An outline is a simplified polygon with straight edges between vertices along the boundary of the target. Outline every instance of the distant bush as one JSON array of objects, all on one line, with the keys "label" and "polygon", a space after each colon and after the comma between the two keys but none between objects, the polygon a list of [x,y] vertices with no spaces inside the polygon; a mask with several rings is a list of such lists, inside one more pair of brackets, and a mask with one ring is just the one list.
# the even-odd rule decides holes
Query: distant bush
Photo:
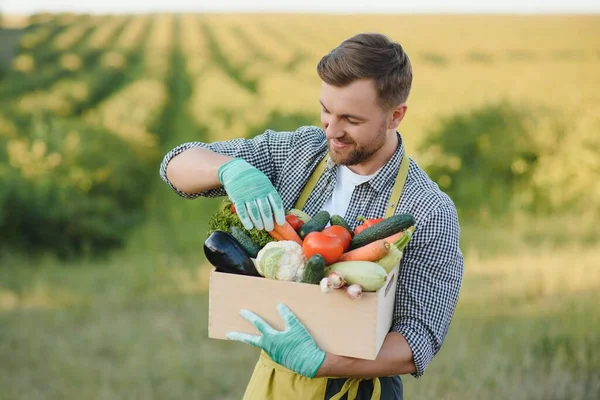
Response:
[{"label": "distant bush", "polygon": [[425,52],[421,54],[421,59],[425,62],[433,65],[440,66],[446,66],[448,63],[448,59],[444,55],[433,52]]},{"label": "distant bush", "polygon": [[600,195],[592,190],[597,179],[593,164],[586,161],[600,158],[600,141],[592,126],[579,130],[572,129],[573,135],[564,135],[565,130],[549,110],[536,110],[503,103],[488,106],[462,114],[443,119],[437,128],[430,133],[420,149],[423,165],[430,175],[455,202],[463,216],[477,218],[500,217],[511,211],[525,212],[539,215],[560,212],[578,213],[600,205]]},{"label": "distant bush", "polygon": [[13,116],[0,126],[0,164],[0,237],[4,246],[16,247],[26,251],[49,250],[62,257],[77,255],[84,252],[99,253],[123,244],[127,234],[143,216],[143,207],[150,179],[156,179],[156,155],[138,153],[117,136],[101,128],[86,125],[78,120],[37,118],[26,116]]}]

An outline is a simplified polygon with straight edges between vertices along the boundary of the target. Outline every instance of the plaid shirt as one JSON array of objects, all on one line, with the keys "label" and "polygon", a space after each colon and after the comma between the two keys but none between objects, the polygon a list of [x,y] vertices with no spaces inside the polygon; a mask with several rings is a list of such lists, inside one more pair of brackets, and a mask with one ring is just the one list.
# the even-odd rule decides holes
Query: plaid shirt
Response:
[{"label": "plaid shirt", "polygon": [[[400,267],[393,320],[391,330],[402,334],[406,339],[413,353],[417,371],[413,376],[417,378],[422,376],[434,356],[441,348],[455,310],[463,277],[464,261],[459,245],[460,228],[455,205],[412,159],[407,178],[396,213],[411,213],[417,222],[416,229],[404,253]],[[304,126],[292,132],[277,132],[269,130],[251,139],[236,139],[214,143],[192,142],[181,144],[166,154],[160,167],[160,176],[176,193],[185,198],[192,199],[202,196],[210,197],[227,196],[223,188],[212,189],[201,193],[189,194],[181,192],[166,179],[166,167],[171,158],[189,148],[198,146],[208,148],[216,152],[243,159],[263,172],[272,182],[282,198],[285,209],[293,208],[313,170],[328,150],[324,131],[318,127]],[[401,136],[397,133],[399,145],[392,157],[372,180],[356,187],[344,217],[353,230],[358,224],[356,217],[360,215],[369,218],[383,217],[389,204],[389,199],[405,149]],[[312,216],[320,209],[331,195],[336,181],[336,166],[329,162],[303,210]]]}]

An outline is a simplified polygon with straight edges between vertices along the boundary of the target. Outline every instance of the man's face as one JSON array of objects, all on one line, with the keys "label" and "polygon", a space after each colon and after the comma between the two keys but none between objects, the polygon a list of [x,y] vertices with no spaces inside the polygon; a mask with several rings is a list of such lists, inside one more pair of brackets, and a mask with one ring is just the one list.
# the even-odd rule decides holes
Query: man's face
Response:
[{"label": "man's face", "polygon": [[358,80],[345,87],[337,87],[329,85],[323,82],[320,101],[322,106],[321,121],[327,137],[329,150],[332,160],[339,164],[351,166],[365,162],[379,150],[386,143],[389,117],[377,102],[377,94],[372,80]]}]

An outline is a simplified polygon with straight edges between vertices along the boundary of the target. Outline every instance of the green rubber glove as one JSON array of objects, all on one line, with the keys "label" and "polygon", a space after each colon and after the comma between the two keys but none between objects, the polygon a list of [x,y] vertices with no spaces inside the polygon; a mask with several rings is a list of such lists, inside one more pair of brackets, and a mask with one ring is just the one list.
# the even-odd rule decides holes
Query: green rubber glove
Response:
[{"label": "green rubber glove", "polygon": [[240,315],[250,322],[261,332],[262,336],[253,335],[235,332],[229,332],[226,337],[230,340],[235,340],[255,346],[264,350],[273,361],[294,372],[305,377],[314,378],[325,358],[325,352],[319,348],[307,330],[286,305],[279,304],[277,309],[286,326],[283,331],[275,330],[256,314],[247,310],[241,310]]},{"label": "green rubber glove", "polygon": [[246,229],[255,228],[261,230],[272,231],[275,223],[282,226],[285,222],[285,212],[281,197],[265,174],[242,159],[234,159],[221,166],[218,171],[218,177],[233,204],[242,223]]}]

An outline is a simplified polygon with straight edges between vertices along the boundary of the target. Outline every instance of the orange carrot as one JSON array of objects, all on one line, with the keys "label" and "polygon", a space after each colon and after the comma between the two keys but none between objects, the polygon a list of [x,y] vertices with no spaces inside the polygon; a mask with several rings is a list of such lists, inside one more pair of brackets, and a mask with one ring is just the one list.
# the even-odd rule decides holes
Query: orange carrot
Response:
[{"label": "orange carrot", "polygon": [[271,230],[273,231],[268,231],[268,232],[275,240],[280,241],[285,240],[283,236],[277,231],[275,230]]},{"label": "orange carrot", "polygon": [[300,237],[297,232],[296,232],[288,221],[285,221],[283,225],[276,224],[273,231],[283,238],[282,240],[290,240],[295,241],[302,246],[303,242]]},{"label": "orange carrot", "polygon": [[405,232],[404,231],[400,231],[400,232],[394,234],[384,239],[385,240],[389,242],[391,244],[395,243],[399,238],[403,236]]},{"label": "orange carrot", "polygon": [[379,260],[389,253],[391,244],[385,239],[380,239],[355,249],[349,251],[345,253],[340,257],[339,261],[375,261]]}]

